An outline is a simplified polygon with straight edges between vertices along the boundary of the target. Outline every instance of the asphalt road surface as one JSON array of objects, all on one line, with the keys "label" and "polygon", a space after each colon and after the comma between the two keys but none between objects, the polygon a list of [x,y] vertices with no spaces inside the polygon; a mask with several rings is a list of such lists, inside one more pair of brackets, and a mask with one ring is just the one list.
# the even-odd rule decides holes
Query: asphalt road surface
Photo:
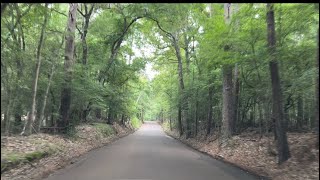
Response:
[{"label": "asphalt road surface", "polygon": [[214,159],[208,156],[198,152],[184,145],[180,142],[166,135],[163,131],[160,125],[154,122],[146,122],[139,130],[132,134],[118,140],[104,147],[92,151],[83,156],[75,163],[63,169],[58,171],[47,178],[47,180],[237,180],[249,180],[258,178],[243,171],[237,168]]}]

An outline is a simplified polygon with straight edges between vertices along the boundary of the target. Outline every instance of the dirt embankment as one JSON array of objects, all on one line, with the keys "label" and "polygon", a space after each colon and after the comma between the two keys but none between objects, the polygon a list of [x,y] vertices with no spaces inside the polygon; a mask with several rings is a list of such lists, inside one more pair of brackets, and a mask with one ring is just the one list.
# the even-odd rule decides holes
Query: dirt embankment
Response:
[{"label": "dirt embankment", "polygon": [[275,144],[272,136],[259,138],[259,134],[253,131],[244,133],[233,137],[227,144],[221,145],[217,136],[213,135],[207,138],[203,135],[193,138],[186,139],[185,136],[179,137],[178,131],[170,131],[167,127],[163,126],[164,129],[167,134],[200,151],[210,155],[217,159],[233,164],[256,174],[275,180],[314,180],[319,179],[319,150],[315,148],[316,134],[312,133],[288,133],[288,140],[291,153],[291,158],[287,161],[280,165],[277,164],[277,153]]},{"label": "dirt embankment", "polygon": [[54,171],[74,162],[76,158],[91,150],[101,147],[121,137],[128,135],[134,131],[131,127],[129,128],[115,124],[111,126],[103,123],[91,123],[93,124],[88,124],[77,126],[74,134],[70,136],[66,137],[59,135],[54,135],[39,133],[41,134],[34,134],[30,136],[9,136],[11,137],[1,136],[1,179],[5,180],[30,179],[39,179],[47,176]]}]

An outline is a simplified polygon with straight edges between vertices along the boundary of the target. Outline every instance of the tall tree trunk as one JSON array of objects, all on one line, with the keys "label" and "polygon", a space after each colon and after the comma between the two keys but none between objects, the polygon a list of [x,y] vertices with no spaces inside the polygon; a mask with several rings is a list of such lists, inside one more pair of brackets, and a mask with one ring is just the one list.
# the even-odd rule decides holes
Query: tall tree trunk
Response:
[{"label": "tall tree trunk", "polygon": [[270,56],[270,60],[269,64],[271,76],[272,90],[273,109],[272,113],[272,117],[275,121],[276,132],[277,136],[278,161],[279,165],[291,157],[290,153],[286,133],[283,126],[283,117],[282,94],[278,66],[275,53],[276,53],[276,46],[275,25],[273,4],[269,3],[267,5],[267,21],[268,43],[268,48]]},{"label": "tall tree trunk", "polygon": [[[22,123],[21,117],[22,109],[22,105],[21,103],[17,103],[16,108],[15,106],[14,121],[14,125],[15,127],[19,127]],[[19,99],[17,96],[16,99]]]},{"label": "tall tree trunk", "polygon": [[263,119],[262,108],[262,104],[260,101],[258,105],[259,117],[259,129],[260,139],[262,137],[263,133]]},{"label": "tall tree trunk", "polygon": [[184,38],[184,44],[185,42],[184,46],[185,46],[184,48],[185,52],[186,64],[187,66],[186,65],[187,69],[186,69],[188,76],[190,73],[190,59],[189,46],[190,40],[185,33]]},{"label": "tall tree trunk", "polygon": [[86,105],[85,109],[82,110],[82,114],[81,119],[85,122],[87,122],[87,117],[91,110],[91,108],[92,102],[90,102]]},{"label": "tall tree trunk", "polygon": [[[185,112],[186,116],[186,128],[187,126],[186,138],[189,138],[191,135],[191,121],[192,117],[191,116],[191,112],[189,112],[193,109],[190,107],[189,106],[189,97],[187,96],[185,96],[184,99],[186,106]],[[184,37],[184,48],[185,52],[186,64],[187,70],[186,68],[187,79],[191,80],[190,79],[190,58],[189,45],[190,41],[185,32]]]},{"label": "tall tree trunk", "polygon": [[198,89],[197,87],[196,94],[196,100],[197,98],[196,103],[195,118],[195,136],[197,136],[198,132],[198,121],[199,117],[198,119],[199,115],[199,104],[198,93]]},{"label": "tall tree trunk", "polygon": [[[10,33],[14,41],[17,52],[18,53],[14,53],[17,69],[17,77],[16,81],[19,82],[23,76],[23,62],[22,53],[25,52],[25,40],[22,26],[21,22],[21,18],[29,11],[29,9],[25,10],[22,14],[19,8],[18,4],[13,4],[13,8],[11,8],[11,16],[14,17],[13,10],[14,8],[16,11],[16,22],[14,23],[13,19],[12,22],[12,26],[14,27],[9,28]],[[22,121],[21,122],[22,110],[22,104],[20,103],[12,103],[17,105],[11,106],[13,110],[14,108],[14,112],[15,124],[14,122],[15,127],[17,127],[21,125]],[[21,97],[21,93],[20,95],[21,88],[18,82],[15,87],[14,95],[15,99],[13,102],[15,102],[15,100],[19,100]]]},{"label": "tall tree trunk", "polygon": [[240,85],[239,76],[239,71],[238,64],[235,65],[234,74],[234,111],[233,124],[234,124],[232,128],[233,128],[232,131],[233,133],[236,132],[236,128],[235,124],[236,126],[238,119],[239,100]]},{"label": "tall tree trunk", "polygon": [[291,101],[291,95],[288,96],[286,101],[287,101],[285,105],[284,106],[284,130],[287,131],[289,127],[290,118],[289,114],[290,116],[290,112],[289,110],[291,106],[292,108]]},{"label": "tall tree trunk", "polygon": [[42,121],[44,120],[44,115],[45,109],[47,102],[47,100],[49,92],[52,79],[54,72],[54,65],[52,65],[51,74],[50,72],[48,83],[45,94],[44,98],[43,103],[40,114],[40,118],[38,120],[38,124],[37,131],[40,132],[40,129],[42,125]]},{"label": "tall tree trunk", "polygon": [[[231,124],[231,129],[233,135],[236,131],[236,124],[238,120],[237,118],[238,112],[238,108],[239,101],[238,103],[239,97],[240,86],[239,77],[239,70],[237,62],[235,65],[234,72],[234,85],[233,90],[234,88],[233,97],[231,98],[234,98],[233,105],[234,110],[232,119]],[[229,16],[231,16],[233,14],[237,13],[239,9],[239,5],[238,4],[234,4],[233,13],[231,9],[231,11]],[[236,30],[240,29],[239,28],[239,19],[236,19],[236,24],[235,22]]]},{"label": "tall tree trunk", "polygon": [[179,102],[178,109],[178,122],[179,136],[182,136],[183,134],[182,123],[181,119],[182,119],[181,115],[182,111],[181,109],[181,105]]},{"label": "tall tree trunk", "polygon": [[233,108],[233,104],[232,77],[232,66],[230,65],[224,65],[222,70],[223,72],[223,114],[222,112],[223,118],[222,117],[223,125],[223,137],[227,139],[231,137],[233,133],[233,125],[234,127],[233,116],[234,111]]},{"label": "tall tree trunk", "polygon": [[97,119],[101,119],[102,117],[102,113],[100,112],[102,112],[101,108],[97,108],[95,111],[95,115]]},{"label": "tall tree trunk", "polygon": [[[232,70],[232,65],[226,64],[227,65],[223,65],[222,69],[223,83],[223,102],[222,119],[222,123],[223,139],[228,139],[232,136],[233,132],[232,133],[234,123],[233,120],[234,107],[233,103],[233,97]],[[224,12],[225,22],[228,26],[229,25],[232,13],[231,3],[225,3],[224,6]],[[230,46],[225,44],[224,49],[225,53],[226,52],[230,50]]]},{"label": "tall tree trunk", "polygon": [[142,108],[141,113],[141,120],[143,124],[144,122],[144,111],[145,113],[144,108]]},{"label": "tall tree trunk", "polygon": [[303,100],[300,94],[297,99],[297,125],[296,123],[297,127],[296,126],[297,130],[302,130],[303,128]]},{"label": "tall tree trunk", "polygon": [[173,37],[173,44],[175,49],[175,53],[178,61],[178,67],[179,85],[179,89],[180,97],[178,111],[178,122],[180,137],[183,133],[182,126],[182,109],[185,104],[184,103],[184,85],[183,76],[182,63],[182,59],[179,45],[178,44],[177,37]]},{"label": "tall tree trunk", "polygon": [[10,131],[10,120],[11,104],[12,104],[11,99],[11,92],[12,91],[8,90],[6,96],[7,94],[6,104],[6,108],[4,116],[4,120],[3,124],[4,128],[4,131],[6,135],[9,135]]},{"label": "tall tree trunk", "polygon": [[315,93],[316,92],[315,113],[315,117],[316,133],[318,134],[317,138],[316,147],[319,148],[319,30],[318,28],[317,43],[317,48],[316,65],[316,71],[317,69],[316,76],[317,76],[316,79],[316,89]]},{"label": "tall tree trunk", "polygon": [[209,105],[208,108],[208,117],[207,124],[206,135],[208,136],[210,133],[212,128],[213,114],[212,110],[213,106],[213,88],[211,85],[208,89],[208,102],[209,100],[208,105]]},{"label": "tall tree trunk", "polygon": [[50,123],[51,121],[50,127],[56,127],[56,119],[54,118],[55,108],[56,101],[55,100],[54,94],[52,89],[50,89],[50,94],[51,106],[51,110]]},{"label": "tall tree trunk", "polygon": [[172,119],[171,114],[170,112],[169,121],[169,126],[171,132],[172,130]]},{"label": "tall tree trunk", "polygon": [[58,127],[60,127],[64,128],[69,126],[69,113],[71,101],[71,92],[72,72],[72,68],[74,60],[73,57],[74,53],[75,39],[75,34],[77,7],[77,3],[70,3],[69,8],[69,12],[67,25],[67,29],[65,51],[64,71],[65,75],[63,85],[63,87],[61,91],[61,97],[60,116],[58,122]]},{"label": "tall tree trunk", "polygon": [[33,87],[32,90],[32,101],[31,110],[22,132],[21,131],[21,135],[29,135],[33,132],[32,131],[31,127],[35,119],[36,103],[37,89],[39,74],[41,63],[41,51],[43,44],[47,22],[48,16],[47,7],[48,9],[48,3],[46,3],[45,6],[46,10],[45,11],[45,15],[44,20],[41,31],[38,47],[37,48],[37,52],[36,56],[37,60],[36,69]]},{"label": "tall tree trunk", "polygon": [[112,120],[113,116],[113,110],[110,106],[107,119],[107,124],[112,124],[113,118]]},{"label": "tall tree trunk", "polygon": [[123,114],[121,114],[121,125],[125,125],[125,115]]}]

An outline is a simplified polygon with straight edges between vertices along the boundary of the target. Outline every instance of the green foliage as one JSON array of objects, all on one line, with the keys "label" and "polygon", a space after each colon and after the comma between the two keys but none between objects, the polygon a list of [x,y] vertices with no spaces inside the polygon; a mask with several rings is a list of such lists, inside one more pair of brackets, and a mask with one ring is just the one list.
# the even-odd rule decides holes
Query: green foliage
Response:
[{"label": "green foliage", "polygon": [[[119,4],[97,4],[90,19],[86,40],[88,51],[87,64],[82,63],[84,42],[81,35],[84,21],[83,16],[77,13],[77,27],[75,39],[75,49],[71,87],[71,103],[69,119],[73,126],[83,122],[107,121],[125,123],[130,119],[133,126],[138,128],[143,120],[167,120],[171,118],[173,127],[177,126],[178,110],[180,104],[183,108],[183,125],[188,117],[191,121],[193,132],[198,121],[198,129],[203,129],[207,126],[208,110],[212,108],[215,129],[220,127],[222,113],[222,65],[237,65],[239,72],[240,91],[239,102],[239,119],[237,126],[240,130],[247,126],[259,126],[259,118],[263,119],[264,127],[269,125],[271,90],[270,86],[269,59],[267,49],[266,8],[265,4],[238,4],[238,10],[232,15],[230,25],[225,24],[223,4],[153,4],[145,3],[139,4],[125,3]],[[8,114],[11,132],[20,133],[24,124],[18,117],[27,114],[30,110],[36,59],[36,52],[45,11],[44,4],[21,4],[9,4],[7,9],[1,16],[1,114]],[[311,128],[313,121],[313,108],[315,72],[314,63],[316,47],[315,42],[319,19],[319,6],[312,4],[288,3],[275,4],[277,55],[285,105],[288,110],[289,126],[293,127],[297,120],[297,98],[303,96],[305,122]],[[46,126],[53,127],[58,119],[64,78],[65,29],[67,17],[62,14],[68,13],[68,4],[50,4],[48,10],[50,15],[45,33],[45,41],[41,53],[42,62],[39,76],[37,98],[37,116],[41,112],[51,69],[54,64],[54,74],[52,79],[45,110]],[[172,37],[166,33],[174,35],[182,57],[182,70],[185,87],[183,93],[179,89],[177,58]],[[144,71],[147,64],[152,64],[154,69],[159,74],[149,80]],[[209,88],[213,89],[213,107],[209,107]],[[111,135],[110,127],[100,128],[104,135]],[[76,134],[72,128],[67,132],[71,138]],[[152,55],[143,52],[150,47]],[[18,17],[18,11],[21,12],[22,17]],[[141,50],[141,56],[135,49]],[[139,20],[133,21],[140,16]]]},{"label": "green foliage", "polygon": [[115,134],[115,130],[111,127],[111,125],[103,123],[93,123],[93,125],[97,130],[97,131],[101,133],[103,137],[107,137],[112,135]]},{"label": "green foliage", "polygon": [[48,155],[48,152],[44,151],[34,151],[36,152],[27,153],[24,157],[27,161],[31,162],[32,161],[40,159]]},{"label": "green foliage", "polygon": [[137,117],[133,117],[131,120],[131,125],[132,123],[133,128],[138,129],[142,124],[142,123]]}]

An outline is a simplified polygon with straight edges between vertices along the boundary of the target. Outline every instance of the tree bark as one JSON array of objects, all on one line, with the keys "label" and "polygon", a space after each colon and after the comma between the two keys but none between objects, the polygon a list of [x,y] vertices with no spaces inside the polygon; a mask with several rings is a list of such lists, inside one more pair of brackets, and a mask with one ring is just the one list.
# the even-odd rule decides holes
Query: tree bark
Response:
[{"label": "tree bark", "polygon": [[197,87],[196,94],[196,99],[197,97],[196,104],[195,119],[195,136],[197,136],[198,132],[198,121],[199,117],[198,119],[199,113],[199,106],[198,93],[198,89]]},{"label": "tree bark", "polygon": [[276,46],[275,25],[273,4],[269,3],[267,5],[267,21],[268,43],[268,47],[270,58],[269,66],[271,75],[272,91],[273,109],[272,113],[272,117],[275,121],[276,132],[277,136],[278,161],[279,165],[291,157],[290,153],[286,133],[283,126],[283,118],[282,93],[279,74],[278,65],[276,58]]},{"label": "tree bark", "polygon": [[73,58],[74,53],[75,39],[76,17],[77,7],[77,3],[70,3],[69,8],[69,12],[67,26],[67,32],[65,40],[66,40],[65,51],[64,72],[64,78],[63,87],[61,91],[61,97],[60,116],[58,122],[58,127],[60,127],[64,128],[69,126],[69,113],[71,101],[71,92],[72,72],[72,68],[74,60],[74,56]]},{"label": "tree bark", "polygon": [[101,108],[97,108],[95,111],[95,115],[97,119],[101,119],[102,117],[101,110],[102,112]]},{"label": "tree bark", "polygon": [[189,46],[190,40],[185,33],[184,38],[184,44],[185,42],[184,47],[185,45],[184,49],[185,51],[186,65],[187,69],[186,70],[188,75],[190,72],[190,59]]},{"label": "tree bark", "polygon": [[169,126],[171,132],[172,130],[172,122],[171,115],[170,113],[169,120]]},{"label": "tree bark", "polygon": [[258,105],[259,117],[259,129],[260,139],[262,137],[263,133],[263,118],[262,109],[262,105],[261,101]]},{"label": "tree bark", "polygon": [[4,120],[3,124],[5,133],[7,135],[9,135],[10,131],[10,120],[11,104],[12,104],[11,99],[11,92],[12,91],[8,90],[6,96],[7,94],[6,104],[6,108],[4,116]]},{"label": "tree bark", "polygon": [[212,128],[213,114],[212,110],[213,106],[213,88],[211,85],[208,89],[208,99],[209,103],[208,101],[209,106],[208,107],[208,117],[207,124],[206,135],[208,136],[210,133]]},{"label": "tree bark", "polygon": [[296,129],[298,130],[302,130],[303,128],[303,100],[300,94],[297,99],[297,124]]},{"label": "tree bark", "polygon": [[176,38],[178,37],[173,37],[173,43],[175,51],[175,54],[177,58],[178,62],[178,67],[179,85],[179,90],[180,98],[178,114],[178,122],[180,137],[183,133],[182,126],[182,108],[184,104],[184,85],[183,76],[182,63],[182,59],[179,45],[178,44],[177,40]]},{"label": "tree bark", "polygon": [[43,103],[40,114],[40,118],[38,120],[38,124],[37,131],[40,132],[40,129],[42,125],[42,121],[44,120],[44,115],[45,109],[47,102],[47,100],[49,92],[52,79],[54,72],[54,65],[52,65],[51,74],[50,72],[48,83],[45,94],[44,98]]},{"label": "tree bark", "polygon": [[[187,108],[184,108],[186,116],[186,123],[187,129],[186,138],[189,138],[191,135],[191,119],[192,119],[190,111],[192,109],[189,106],[189,98],[188,96],[184,96],[185,106]],[[187,79],[191,80],[190,79],[190,56],[189,49],[190,37],[189,39],[185,33],[184,35],[184,46],[186,62],[186,69]]]},{"label": "tree bark", "polygon": [[[222,66],[223,80],[223,96],[222,123],[223,139],[228,139],[232,136],[233,132],[232,133],[234,123],[233,120],[234,107],[233,103],[233,97],[232,70],[232,65],[226,64]],[[228,26],[229,25],[232,13],[231,4],[229,3],[225,3],[224,6],[224,12],[225,22]],[[224,51],[226,52],[230,50],[230,45],[225,45],[224,47]]]},{"label": "tree bark", "polygon": [[179,102],[179,104],[178,107],[179,105],[178,110],[178,123],[179,135],[182,136],[183,134],[182,123],[181,119],[182,119],[181,115],[182,111],[181,109],[181,105]]},{"label": "tree bark", "polygon": [[91,110],[91,108],[92,102],[90,102],[86,105],[85,109],[82,110],[82,115],[81,119],[85,121],[83,122],[87,122],[87,117]]},{"label": "tree bark", "polygon": [[232,130],[233,128],[234,123],[233,120],[233,112],[234,114],[233,106],[233,102],[232,79],[232,66],[230,65],[224,65],[222,70],[223,72],[223,117],[222,119],[223,123],[223,137],[227,139],[231,137],[233,132]]},{"label": "tree bark", "polygon": [[112,120],[113,116],[113,110],[110,106],[107,119],[107,124],[112,124],[113,118]]},{"label": "tree bark", "polygon": [[233,124],[234,122],[232,129],[233,127],[232,131],[233,133],[237,131],[235,126],[238,120],[238,116],[239,102],[240,83],[239,78],[239,73],[238,64],[235,65],[234,74],[234,111]]},{"label": "tree bark", "polygon": [[31,128],[33,123],[35,119],[36,103],[37,90],[39,74],[41,63],[41,52],[43,44],[47,22],[48,16],[47,7],[48,9],[48,3],[46,3],[45,6],[46,10],[45,11],[45,15],[44,20],[41,31],[39,42],[37,49],[37,53],[36,56],[37,60],[36,69],[33,87],[32,90],[32,101],[31,110],[29,115],[22,132],[21,131],[21,135],[29,135],[32,133],[32,129]]},{"label": "tree bark", "polygon": [[316,65],[316,89],[315,93],[316,92],[315,113],[315,118],[316,132],[318,136],[317,137],[316,147],[319,148],[319,30],[318,28],[317,41],[317,48]]},{"label": "tree bark", "polygon": [[90,19],[91,16],[94,8],[94,4],[93,3],[88,11],[88,6],[85,2],[84,4],[85,11],[84,15],[81,11],[79,11],[80,13],[84,18],[83,31],[81,32],[82,50],[82,61],[83,65],[85,65],[87,64],[87,60],[88,50],[86,38],[88,31]]}]

